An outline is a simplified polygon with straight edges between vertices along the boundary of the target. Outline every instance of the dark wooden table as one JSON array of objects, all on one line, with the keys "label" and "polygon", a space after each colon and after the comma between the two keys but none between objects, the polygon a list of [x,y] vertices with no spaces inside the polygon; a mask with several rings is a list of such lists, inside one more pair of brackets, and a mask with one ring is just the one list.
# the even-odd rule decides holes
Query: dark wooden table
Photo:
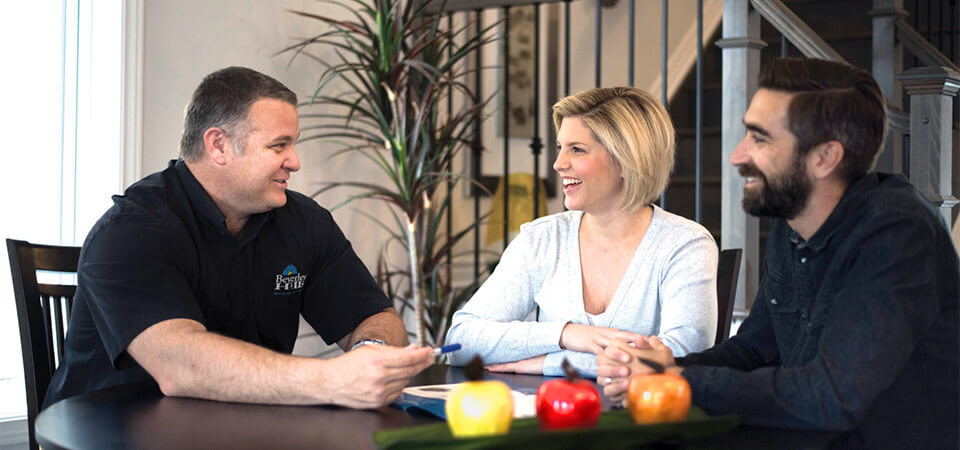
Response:
[{"label": "dark wooden table", "polygon": [[[227,448],[235,449],[300,448],[359,449],[373,448],[371,434],[377,430],[438,422],[438,418],[387,407],[371,410],[357,410],[328,406],[281,406],[232,403],[182,398],[164,397],[154,385],[144,384],[111,388],[63,400],[44,410],[36,421],[36,438],[44,449],[120,449]],[[694,448],[754,448],[758,449],[827,448],[834,435],[830,434],[740,426],[737,430],[697,443]],[[411,381],[413,385],[456,383],[465,380],[462,369],[438,365],[426,370]],[[500,379],[521,392],[534,392],[545,377],[489,373],[489,378]]]}]

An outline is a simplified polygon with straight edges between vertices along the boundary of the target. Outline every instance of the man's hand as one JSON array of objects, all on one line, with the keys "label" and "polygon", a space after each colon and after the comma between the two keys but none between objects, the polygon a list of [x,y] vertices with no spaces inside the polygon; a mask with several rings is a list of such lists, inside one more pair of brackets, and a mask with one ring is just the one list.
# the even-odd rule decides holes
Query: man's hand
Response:
[{"label": "man's hand", "polygon": [[430,365],[434,360],[432,348],[366,345],[338,358],[324,360],[283,354],[250,343],[208,332],[201,323],[187,319],[171,319],[153,325],[136,337],[126,351],[155,379],[165,395],[251,403],[301,404],[337,404],[354,407],[378,407],[395,399],[411,377]]},{"label": "man's hand", "polygon": [[543,370],[543,364],[547,355],[542,355],[514,362],[495,364],[484,367],[491,372],[501,372],[527,374],[542,374]]},{"label": "man's hand", "polygon": [[426,347],[421,348],[412,344],[406,347],[399,347],[372,345],[364,345],[339,357],[330,360],[323,373],[324,379],[319,380],[330,394],[329,402],[353,408],[374,408],[388,404],[397,398],[412,377],[431,365],[434,359],[432,348]]},{"label": "man's hand", "polygon": [[671,350],[654,335],[636,343],[635,347],[616,342],[610,343],[603,352],[599,353],[596,359],[597,365],[597,383],[603,387],[604,393],[611,401],[618,402],[623,400],[629,387],[629,379],[632,375],[653,373],[654,370],[642,362],[640,358],[650,360],[661,364],[665,367],[673,366],[675,362]]},{"label": "man's hand", "polygon": [[625,343],[645,340],[646,336],[613,328],[602,327],[571,323],[567,323],[563,328],[560,339],[560,346],[565,349],[581,352],[599,354],[612,342],[616,342]]}]

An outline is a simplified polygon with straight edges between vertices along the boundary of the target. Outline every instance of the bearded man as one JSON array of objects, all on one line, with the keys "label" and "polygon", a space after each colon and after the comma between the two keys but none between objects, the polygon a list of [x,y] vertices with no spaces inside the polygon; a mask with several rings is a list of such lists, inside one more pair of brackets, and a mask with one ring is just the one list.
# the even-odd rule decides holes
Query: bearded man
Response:
[{"label": "bearded man", "polygon": [[764,263],[766,270],[751,311],[736,336],[706,351],[675,359],[668,348],[653,337],[635,343],[635,348],[612,342],[598,357],[598,381],[611,399],[622,400],[631,374],[651,372],[641,358],[656,361],[689,380],[695,404],[712,414],[738,414],[747,425],[842,431],[836,445],[846,448],[958,448],[958,301],[960,297],[960,270],[949,232],[939,214],[904,177],[872,171],[885,135],[886,120],[883,95],[869,72],[843,64],[813,59],[778,59],[761,69],[759,87],[743,120],[747,133],[730,158],[745,179],[743,207],[752,215],[773,217]]}]

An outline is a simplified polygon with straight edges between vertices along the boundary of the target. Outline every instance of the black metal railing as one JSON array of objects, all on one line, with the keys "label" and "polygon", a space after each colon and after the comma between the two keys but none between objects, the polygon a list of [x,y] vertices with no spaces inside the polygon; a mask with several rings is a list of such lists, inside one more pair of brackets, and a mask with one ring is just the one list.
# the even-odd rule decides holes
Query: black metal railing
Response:
[{"label": "black metal railing", "polygon": [[[495,69],[485,70],[483,50],[476,53],[473,63],[475,71],[473,86],[479,98],[485,98],[494,93],[484,91],[484,77],[499,76],[500,107],[490,118],[479,115],[475,118],[467,172],[481,186],[470,189],[473,199],[473,278],[478,281],[482,274],[482,245],[480,221],[483,217],[483,199],[496,190],[497,182],[504,182],[501,201],[504,213],[501,223],[487,223],[488,227],[501,227],[503,235],[503,249],[508,245],[510,233],[510,191],[507,177],[511,170],[511,153],[518,149],[510,140],[512,102],[510,60],[510,10],[522,7],[533,8],[533,104],[531,112],[533,128],[529,140],[533,177],[533,217],[537,217],[540,207],[541,179],[550,198],[558,195],[559,187],[554,175],[550,170],[545,178],[540,172],[544,157],[548,164],[555,156],[554,131],[549,125],[545,136],[541,135],[541,122],[552,122],[542,114],[557,99],[571,94],[571,53],[573,40],[579,42],[592,36],[594,57],[593,86],[602,87],[604,78],[611,79],[605,72],[604,57],[618,59],[614,54],[603,55],[605,42],[604,15],[609,6],[628,8],[626,55],[626,76],[614,85],[635,85],[637,41],[642,38],[645,45],[649,45],[649,38],[636,36],[637,0],[628,0],[626,5],[616,5],[617,0],[592,0],[595,17],[591,27],[571,28],[572,17],[572,0],[549,2],[522,0],[483,1],[479,0],[451,0],[446,3],[444,12],[450,16],[447,25],[453,29],[453,16],[460,15],[475,22],[475,33],[479,32],[485,19],[489,20],[490,11],[498,11],[501,22],[499,46],[501,53]],[[661,100],[670,109],[669,75],[685,77],[692,72],[696,77],[694,97],[695,122],[693,126],[695,143],[692,180],[693,198],[685,199],[677,192],[671,194],[671,202],[677,202],[678,207],[686,203],[693,203],[691,219],[702,221],[704,215],[702,198],[704,189],[702,161],[705,156],[719,158],[720,147],[705,149],[703,139],[703,1],[698,0],[696,16],[696,63],[683,67],[668,67],[670,51],[668,37],[670,12],[668,0],[661,0]],[[554,13],[562,18],[563,27],[561,35],[554,42],[562,47],[562,65],[556,70],[541,70],[540,62],[546,46],[541,38],[542,24],[541,10],[552,4],[558,5]],[[491,175],[485,173],[483,165],[483,151],[500,147],[503,161],[501,174]],[[502,142],[484,142],[484,126],[500,124]],[[545,81],[548,86],[561,86],[556,92],[540,93]],[[656,4],[641,1],[642,14]],[[455,220],[452,210],[445,218],[449,224]],[[667,207],[667,198],[664,194],[660,200],[661,207]],[[683,184],[688,184],[691,177],[685,174]],[[709,214],[719,217],[719,208]],[[448,105],[448,112],[453,110],[452,100]],[[684,211],[692,210],[689,206],[683,206]],[[457,202],[458,209],[466,205]]]}]

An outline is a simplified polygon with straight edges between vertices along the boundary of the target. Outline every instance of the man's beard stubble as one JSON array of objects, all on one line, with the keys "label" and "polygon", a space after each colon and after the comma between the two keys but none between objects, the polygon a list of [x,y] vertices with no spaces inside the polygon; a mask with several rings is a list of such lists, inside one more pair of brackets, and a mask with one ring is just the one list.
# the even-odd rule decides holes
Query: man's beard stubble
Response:
[{"label": "man's beard stubble", "polygon": [[802,159],[798,157],[794,160],[790,169],[786,172],[779,175],[775,175],[769,179],[753,164],[744,165],[739,167],[740,176],[759,177],[763,183],[762,190],[758,192],[754,190],[744,190],[744,196],[742,202],[743,207],[750,215],[776,217],[789,220],[797,217],[806,205],[812,188],[811,184],[807,176],[805,166]]}]

